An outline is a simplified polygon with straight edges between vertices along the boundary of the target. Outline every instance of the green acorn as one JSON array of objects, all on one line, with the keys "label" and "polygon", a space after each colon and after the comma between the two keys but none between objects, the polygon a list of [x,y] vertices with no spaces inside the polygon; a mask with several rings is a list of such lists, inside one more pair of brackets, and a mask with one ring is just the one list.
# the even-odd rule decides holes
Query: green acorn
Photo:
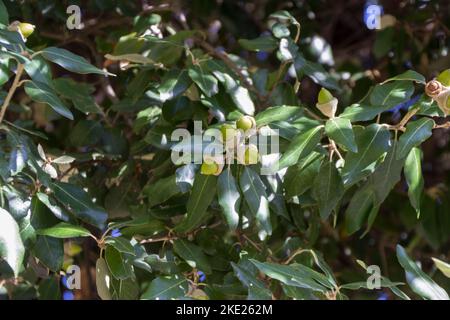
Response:
[{"label": "green acorn", "polygon": [[212,163],[206,163],[206,162],[202,164],[201,167],[200,171],[202,175],[217,175],[218,171],[220,171],[220,168],[218,164],[214,162]]},{"label": "green acorn", "polygon": [[27,23],[24,23],[22,22],[18,24],[18,28],[25,39],[29,37],[34,31],[35,30],[35,26],[31,24]]},{"label": "green acorn", "polygon": [[329,102],[333,100],[334,98],[332,94],[327,89],[323,88],[319,91],[318,98],[318,103],[320,104],[324,104]]},{"label": "green acorn", "polygon": [[244,132],[250,129],[252,129],[256,128],[256,122],[254,118],[250,116],[246,115],[244,116],[242,116],[237,122],[237,128],[243,130]]},{"label": "green acorn", "polygon": [[247,165],[254,164],[258,163],[259,154],[258,149],[255,145],[249,145],[248,147],[247,145],[244,155],[244,164]]},{"label": "green acorn", "polygon": [[226,142],[227,141],[234,139],[237,135],[237,131],[234,125],[226,123],[220,127],[220,129],[222,136],[222,141]]}]

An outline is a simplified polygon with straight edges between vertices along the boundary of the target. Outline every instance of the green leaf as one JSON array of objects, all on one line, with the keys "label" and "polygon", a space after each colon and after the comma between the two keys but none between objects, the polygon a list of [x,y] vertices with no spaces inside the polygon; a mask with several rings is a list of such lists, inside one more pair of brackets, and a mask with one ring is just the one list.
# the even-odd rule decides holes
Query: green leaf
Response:
[{"label": "green leaf", "polygon": [[334,208],[335,208],[342,197],[344,193],[344,186],[338,171],[334,163],[330,161],[324,161],[314,181],[312,191],[314,196],[318,203],[320,215],[322,219],[326,220]]},{"label": "green leaf", "polygon": [[421,84],[425,84],[426,80],[424,76],[415,71],[411,70],[407,70],[407,71],[399,75],[390,78],[386,80],[381,84],[384,84],[393,81],[413,81]]},{"label": "green leaf", "polygon": [[53,87],[51,69],[49,65],[45,60],[38,56],[27,62],[24,66],[25,70],[30,77],[33,81],[43,83],[50,87]]},{"label": "green leaf", "polygon": [[278,168],[280,169],[291,166],[295,164],[300,160],[312,152],[320,141],[322,136],[322,132],[323,126],[318,126],[296,136],[291,142],[279,161]]},{"label": "green leaf", "polygon": [[278,41],[274,38],[271,36],[261,36],[261,37],[249,40],[247,39],[239,39],[238,41],[241,46],[245,49],[250,51],[254,51],[258,52],[262,51],[266,52],[270,52],[274,50],[278,47]]},{"label": "green leaf", "polygon": [[239,221],[239,215],[241,200],[241,196],[237,186],[236,180],[233,175],[230,168],[226,168],[220,175],[218,179],[217,189],[218,197],[218,202],[221,207],[228,225],[231,230],[235,230],[237,228]]},{"label": "green leaf", "polygon": [[222,80],[220,79],[218,80],[222,81],[226,89],[226,92],[230,95],[232,100],[238,109],[240,111],[248,115],[253,115],[255,111],[255,107],[253,102],[251,99],[248,89],[239,84],[239,83],[228,74],[222,74]]},{"label": "green leaf", "polygon": [[112,278],[111,281],[111,293],[112,291],[111,298],[114,300],[134,300],[138,299],[139,295],[139,289],[140,291],[139,285],[135,279],[130,278],[123,280],[116,279]]},{"label": "green leaf", "polygon": [[142,293],[141,299],[148,300],[165,300],[176,299],[184,297],[188,290],[188,281],[184,277],[177,275],[167,277],[158,277],[153,280],[143,294]]},{"label": "green leaf", "polygon": [[77,226],[62,222],[50,228],[36,230],[36,234],[57,238],[67,238],[86,237],[91,236],[91,233],[86,229],[80,226]]},{"label": "green leaf", "polygon": [[252,214],[255,216],[258,223],[261,227],[259,234],[260,239],[264,239],[267,235],[271,235],[272,231],[272,228],[270,220],[269,201],[268,202],[265,186],[258,174],[248,166],[245,166],[240,177],[239,182],[245,200]]},{"label": "green leaf", "polygon": [[349,204],[345,213],[345,228],[348,234],[352,234],[360,229],[370,214],[376,207],[374,206],[375,198],[374,192],[370,184],[367,184],[355,192]]},{"label": "green leaf", "polygon": [[98,121],[90,120],[80,120],[71,131],[69,138],[70,143],[75,147],[90,146],[97,144],[99,142],[103,129],[101,125]]},{"label": "green leaf", "polygon": [[355,131],[356,141],[358,148],[358,153],[348,152],[345,158],[345,164],[341,172],[345,186],[349,186],[359,181],[374,170],[374,163],[387,151],[391,144],[390,138],[391,137],[387,127],[376,124],[372,124],[365,128],[358,127]]},{"label": "green leaf", "polygon": [[59,219],[65,221],[69,221],[69,217],[67,213],[58,205],[54,199],[49,197],[46,193],[37,192],[36,195],[39,200],[40,201]]},{"label": "green leaf", "polygon": [[56,199],[64,205],[79,218],[84,221],[101,229],[103,228],[107,219],[107,213],[102,209],[92,202],[88,194],[81,188],[72,184],[60,182],[54,182],[52,186]]},{"label": "green leaf", "polygon": [[287,285],[308,289],[324,293],[328,291],[327,287],[322,284],[322,282],[327,283],[328,286],[333,287],[323,275],[305,266],[298,264],[285,265],[272,263],[262,263],[252,259],[250,260],[258,269],[269,277],[277,280]]},{"label": "green leaf", "polygon": [[287,37],[291,36],[290,35],[290,31],[288,27],[281,23],[275,23],[271,28],[274,36],[279,39]]},{"label": "green leaf", "polygon": [[420,214],[421,201],[424,185],[424,181],[422,173],[421,161],[422,157],[422,152],[418,147],[412,148],[407,157],[405,163],[404,173],[406,181],[408,185],[408,194],[411,204],[416,211],[418,218]]},{"label": "green leaf", "polygon": [[357,104],[353,104],[343,110],[345,111],[339,115],[339,118],[347,119],[352,122],[367,121],[372,120],[379,114],[387,109],[384,107]]},{"label": "green leaf", "polygon": [[399,81],[395,82],[382,84],[376,86],[371,93],[370,98],[370,103],[374,106],[383,106],[387,110],[411,98],[414,91],[414,87],[412,82],[406,81]]},{"label": "green leaf", "polygon": [[206,74],[200,65],[195,65],[190,67],[188,71],[189,77],[193,80],[206,96],[210,97],[218,93],[218,81],[214,76],[210,74]]},{"label": "green leaf", "polygon": [[52,88],[45,84],[40,82],[28,81],[25,85],[25,91],[29,97],[33,100],[37,102],[44,103],[48,104],[54,111],[63,116],[73,121],[73,115],[71,112],[58,97],[55,93]]},{"label": "green leaf", "polygon": [[81,74],[91,74],[89,73],[104,75],[114,75],[110,73],[102,70],[92,65],[84,58],[75,54],[74,54],[67,50],[54,47],[48,47],[41,51],[42,56],[46,59],[56,64],[69,71]]},{"label": "green leaf", "polygon": [[427,118],[421,118],[421,119],[411,122],[406,126],[406,130],[399,139],[397,154],[397,159],[403,158],[407,156],[413,147],[419,146],[423,142],[429,138],[432,134],[432,130],[434,126],[434,120]]},{"label": "green leaf", "polygon": [[449,297],[447,293],[431,279],[428,275],[424,273],[416,263],[410,259],[405,250],[401,245],[397,245],[397,258],[399,262],[405,271],[407,281],[413,291],[422,297],[426,299],[435,300],[449,300]]},{"label": "green leaf", "polygon": [[301,108],[293,106],[288,106],[282,105],[284,106],[280,106],[270,107],[258,113],[255,117],[256,123],[258,127],[263,126],[276,121],[281,121],[288,120],[296,115],[301,114],[302,110]]},{"label": "green leaf", "polygon": [[397,142],[394,142],[394,145],[390,149],[387,154],[383,162],[376,169],[371,178],[372,183],[375,195],[375,205],[379,206],[386,199],[390,192],[401,179],[401,173],[403,166],[405,162],[404,159],[396,159]]},{"label": "green leaf", "polygon": [[186,232],[190,231],[202,223],[207,214],[207,210],[209,206],[216,194],[217,177],[212,175],[204,175],[197,173],[195,178],[190,197],[187,204],[187,214],[185,218],[175,229],[179,232]]},{"label": "green leaf", "polygon": [[25,251],[19,231],[19,228],[16,222],[10,214],[4,209],[0,208],[0,258],[4,259],[14,273],[16,277],[18,276],[22,263],[24,256]]},{"label": "green leaf", "polygon": [[63,240],[52,237],[42,236],[38,236],[36,243],[33,250],[35,255],[40,261],[42,263],[53,272],[58,272],[62,269],[64,256],[64,251]]},{"label": "green leaf", "polygon": [[325,127],[325,131],[328,137],[332,139],[337,143],[344,146],[347,149],[354,153],[358,152],[358,150],[355,139],[350,120],[343,118],[332,118],[327,121]]},{"label": "green leaf", "polygon": [[96,262],[96,284],[97,292],[99,296],[102,300],[111,300],[111,295],[110,291],[111,283],[111,278],[107,264],[105,259],[101,258],[99,258]]},{"label": "green leaf", "polygon": [[84,83],[79,83],[71,79],[67,78],[59,78],[52,81],[56,90],[60,95],[69,100],[73,103],[74,107],[85,114],[94,113],[101,113],[101,110],[94,100],[92,94],[95,89],[91,85]]},{"label": "green leaf", "polygon": [[450,264],[447,263],[436,258],[432,258],[433,262],[434,262],[436,267],[448,278],[450,278]]},{"label": "green leaf", "polygon": [[129,254],[134,256],[135,255],[135,251],[133,246],[130,242],[130,241],[125,238],[121,237],[107,237],[105,241],[106,244],[111,246],[115,248],[118,252]]},{"label": "green leaf", "polygon": [[6,26],[9,25],[9,16],[6,7],[3,2],[3,1],[0,0],[0,24],[2,24]]},{"label": "green leaf", "polygon": [[248,269],[241,265],[236,264],[231,262],[234,272],[236,276],[249,291],[248,300],[271,300],[272,294],[270,290],[266,288],[265,284],[261,280],[257,279],[256,275],[252,274]]},{"label": "green leaf", "polygon": [[286,193],[286,198],[291,198],[295,196],[300,196],[311,188],[321,166],[321,163],[324,156],[316,152],[312,152],[312,153],[302,160],[297,164],[288,168],[286,173],[284,177],[284,186]]},{"label": "green leaf", "polygon": [[191,86],[192,82],[186,70],[179,71],[175,70],[172,70],[165,74],[165,75],[161,80],[161,84],[158,88],[159,95],[162,102],[175,98],[183,93]]},{"label": "green leaf", "polygon": [[182,239],[178,239],[174,241],[173,246],[174,252],[184,260],[185,260],[187,264],[191,267],[204,272],[206,274],[211,274],[212,270],[208,259],[204,253],[203,254],[202,248],[188,241]]},{"label": "green leaf", "polygon": [[179,188],[176,183],[176,177],[173,175],[168,177],[162,178],[158,180],[154,183],[147,185],[142,192],[148,196],[148,204],[150,208],[158,204],[165,202],[173,196],[180,193]]},{"label": "green leaf", "polygon": [[39,284],[38,292],[40,301],[41,300],[61,300],[61,295],[59,283],[59,277],[55,276],[49,277],[51,278],[41,280]]},{"label": "green leaf", "polygon": [[309,61],[299,54],[295,58],[294,65],[298,78],[301,78],[303,74],[304,74],[310,78],[316,83],[324,87],[329,89],[340,90],[340,88],[337,81],[325,70],[321,64]]},{"label": "green leaf", "polygon": [[120,252],[113,247],[108,245],[105,250],[105,259],[109,269],[114,278],[122,280],[132,277],[133,271],[132,265],[128,258],[125,257],[123,253]]}]

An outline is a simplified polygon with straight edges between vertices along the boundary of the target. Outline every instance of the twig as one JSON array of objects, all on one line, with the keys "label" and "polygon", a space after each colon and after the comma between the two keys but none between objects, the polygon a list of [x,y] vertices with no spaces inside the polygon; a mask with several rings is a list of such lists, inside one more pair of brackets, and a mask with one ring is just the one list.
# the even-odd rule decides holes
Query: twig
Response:
[{"label": "twig", "polygon": [[24,65],[19,63],[17,67],[16,74],[16,75],[7,95],[1,108],[0,113],[0,123],[2,122],[6,111],[9,104],[16,90],[19,86],[19,81],[24,69]]}]

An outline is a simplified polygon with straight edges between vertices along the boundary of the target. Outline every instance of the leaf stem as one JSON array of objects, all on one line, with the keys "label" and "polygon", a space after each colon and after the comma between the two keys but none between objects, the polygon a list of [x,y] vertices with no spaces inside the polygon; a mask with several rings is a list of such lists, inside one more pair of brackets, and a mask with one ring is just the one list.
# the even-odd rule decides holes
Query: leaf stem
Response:
[{"label": "leaf stem", "polygon": [[24,65],[19,63],[17,67],[16,74],[16,75],[12,84],[5,99],[0,111],[0,123],[2,123],[7,108],[16,90],[20,85],[20,79],[24,69]]}]

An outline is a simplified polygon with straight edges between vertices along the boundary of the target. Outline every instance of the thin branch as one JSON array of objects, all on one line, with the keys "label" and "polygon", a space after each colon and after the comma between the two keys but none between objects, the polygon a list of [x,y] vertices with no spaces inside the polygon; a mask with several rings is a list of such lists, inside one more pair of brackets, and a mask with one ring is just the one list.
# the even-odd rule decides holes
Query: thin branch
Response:
[{"label": "thin branch", "polygon": [[17,88],[19,87],[20,83],[20,79],[22,74],[24,70],[24,65],[19,63],[17,67],[16,74],[16,75],[7,95],[1,108],[0,113],[0,123],[2,122],[8,106]]}]

